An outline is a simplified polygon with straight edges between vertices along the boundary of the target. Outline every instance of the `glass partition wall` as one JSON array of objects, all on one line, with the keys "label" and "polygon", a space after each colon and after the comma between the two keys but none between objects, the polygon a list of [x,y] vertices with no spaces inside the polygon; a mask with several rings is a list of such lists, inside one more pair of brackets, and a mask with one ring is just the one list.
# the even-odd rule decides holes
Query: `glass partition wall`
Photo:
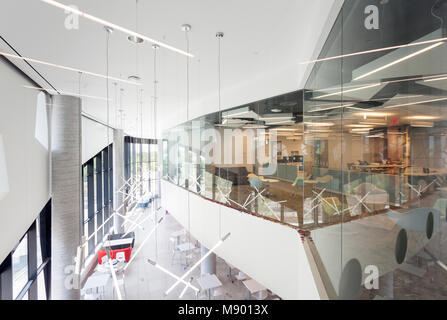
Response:
[{"label": "glass partition wall", "polygon": [[446,218],[447,196],[447,111],[447,62],[446,58],[447,16],[447,1],[427,1],[407,0],[381,1],[346,0],[308,79],[304,96],[304,171],[311,176],[304,183],[303,204],[304,224],[310,231],[320,262],[320,273],[327,275],[325,286],[332,297],[355,299],[447,299],[447,227]]},{"label": "glass partition wall", "polygon": [[303,91],[298,91],[252,103],[244,106],[207,115],[178,126],[164,133],[163,142],[163,179],[207,198],[246,212],[295,227],[303,226],[302,207],[302,186],[305,179],[302,148],[303,131],[302,118]]}]

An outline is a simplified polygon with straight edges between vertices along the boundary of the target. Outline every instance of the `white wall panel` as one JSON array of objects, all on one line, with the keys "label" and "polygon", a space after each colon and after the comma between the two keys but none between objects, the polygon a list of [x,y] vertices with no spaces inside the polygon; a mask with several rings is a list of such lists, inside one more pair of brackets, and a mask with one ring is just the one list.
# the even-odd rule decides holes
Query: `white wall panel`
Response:
[{"label": "white wall panel", "polygon": [[[231,235],[216,252],[219,256],[235,266],[280,296],[284,299],[320,299],[317,290],[299,234],[296,230],[283,225],[265,220],[224,206],[220,206],[221,231],[219,236],[219,205],[190,193],[191,234],[207,247],[211,247],[218,241],[219,237],[231,232]],[[187,191],[168,182],[162,180],[162,206],[180,222],[184,227],[188,227],[187,210]]]},{"label": "white wall panel", "polygon": [[103,149],[109,144],[113,142],[113,132],[114,131],[110,130],[108,140],[107,133],[107,127],[101,124],[84,117],[82,117],[82,163],[85,163]]},{"label": "white wall panel", "polygon": [[45,124],[41,126],[41,121],[46,122],[46,108],[37,102],[45,103],[45,99],[37,98],[44,93],[31,89],[25,88],[24,85],[33,86],[31,82],[8,63],[0,59],[0,120],[0,134],[2,138],[1,159],[3,172],[0,177],[8,177],[7,190],[0,199],[0,263],[7,256],[27,230],[45,205],[49,199],[49,153],[45,145],[48,140],[48,128]]}]

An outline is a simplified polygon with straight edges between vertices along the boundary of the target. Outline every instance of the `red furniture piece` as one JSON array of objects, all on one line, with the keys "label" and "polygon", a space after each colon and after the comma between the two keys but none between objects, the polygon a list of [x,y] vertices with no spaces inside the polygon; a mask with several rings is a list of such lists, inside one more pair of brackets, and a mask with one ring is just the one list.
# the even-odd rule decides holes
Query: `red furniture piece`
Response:
[{"label": "red furniture piece", "polygon": [[[110,250],[110,254],[112,259],[116,259],[117,253],[122,252],[124,252],[125,258],[125,262],[128,262],[130,259],[131,255],[132,247],[127,247],[127,248],[112,250]],[[107,256],[107,252],[103,249],[98,252],[98,263],[101,264],[102,264],[102,260],[104,256]]]}]

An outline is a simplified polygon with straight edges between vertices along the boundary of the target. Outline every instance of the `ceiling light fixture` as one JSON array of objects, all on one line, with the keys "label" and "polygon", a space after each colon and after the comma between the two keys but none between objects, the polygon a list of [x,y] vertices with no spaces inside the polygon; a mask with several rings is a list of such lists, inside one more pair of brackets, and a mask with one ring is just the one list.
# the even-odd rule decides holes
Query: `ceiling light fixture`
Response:
[{"label": "ceiling light fixture", "polygon": [[447,37],[443,38],[441,38],[430,40],[400,45],[394,46],[375,49],[364,51],[356,52],[348,54],[341,55],[330,57],[319,59],[308,61],[300,63],[301,64],[310,64],[310,63],[326,61],[342,58],[350,57],[358,55],[367,54],[377,52],[392,50],[400,48],[416,46],[442,41],[447,41]]},{"label": "ceiling light fixture", "polygon": [[272,125],[276,125],[288,123],[289,124],[296,122],[293,120],[286,120],[282,121],[274,122],[269,122],[265,124]]},{"label": "ceiling light fixture", "polygon": [[270,111],[274,113],[278,113],[282,112],[282,110],[277,108],[272,109]]},{"label": "ceiling light fixture", "polygon": [[350,132],[359,133],[359,132],[363,132],[367,133],[374,128],[354,128],[350,130]]},{"label": "ceiling light fixture", "polygon": [[193,290],[194,290],[197,294],[200,290],[194,286],[190,283],[180,279],[181,278],[177,276],[171,272],[154,261],[150,259],[147,260],[147,261],[154,266],[163,272],[176,279],[180,281],[185,285]]},{"label": "ceiling light fixture", "polygon": [[323,95],[315,97],[317,99],[319,99],[331,96],[343,94],[353,92],[362,90],[378,86],[382,85],[382,83],[375,83],[373,84],[355,88],[353,89],[344,90],[337,92]]},{"label": "ceiling light fixture", "polygon": [[244,129],[261,129],[268,128],[267,126],[261,125],[248,125],[241,127]]},{"label": "ceiling light fixture", "polygon": [[434,99],[421,101],[409,103],[396,105],[386,106],[383,108],[394,108],[408,106],[416,105],[426,103],[430,103],[434,102],[443,101],[447,100],[447,98],[437,98],[439,99]]},{"label": "ceiling light fixture", "polygon": [[374,127],[369,124],[365,125],[359,124],[348,124],[346,125],[345,126],[345,127],[356,128],[372,128]]},{"label": "ceiling light fixture", "polygon": [[417,116],[413,116],[405,117],[405,119],[412,120],[432,120],[439,119],[439,117],[435,116],[419,115]]},{"label": "ceiling light fixture", "polygon": [[442,76],[444,77],[439,77],[435,78],[431,77],[427,77],[423,78],[423,81],[426,82],[432,82],[436,81],[447,80],[447,76]]},{"label": "ceiling light fixture", "polygon": [[287,128],[274,128],[269,130],[274,131],[295,131],[299,129]]},{"label": "ceiling light fixture", "polygon": [[132,36],[128,36],[128,40],[133,43],[138,44],[140,44],[144,42],[144,39],[140,38],[141,37]]},{"label": "ceiling light fixture", "polygon": [[114,77],[108,77],[105,75],[100,74],[87,71],[70,67],[55,64],[39,60],[15,55],[6,53],[4,52],[0,52],[0,55],[4,56],[4,57],[22,60],[24,61],[36,63],[61,69],[78,73],[82,73],[84,75],[88,75],[101,78],[106,79],[112,80],[138,86],[142,85],[143,84],[118,78]]},{"label": "ceiling light fixture", "polygon": [[178,53],[184,55],[191,57],[195,56],[191,54],[164,43],[148,37],[133,31],[117,25],[99,18],[91,15],[69,6],[60,3],[56,1],[50,0],[40,0],[40,1],[48,4],[63,10],[68,13],[72,13],[85,18],[92,21],[100,24],[114,29],[122,32],[131,36],[142,39],[154,44],[159,45],[159,46]]},{"label": "ceiling light fixture", "polygon": [[431,45],[425,48],[408,55],[394,61],[390,63],[384,65],[378,68],[364,74],[353,79],[355,80],[359,80],[364,78],[372,74],[376,73],[380,71],[388,68],[399,63],[407,60],[421,54],[437,47],[445,43],[443,42],[438,42],[436,43]]},{"label": "ceiling light fixture", "polygon": [[310,127],[330,127],[335,125],[334,123],[328,122],[304,122],[304,124]]},{"label": "ceiling light fixture", "polygon": [[294,118],[292,117],[259,117],[258,120],[266,121],[273,120],[290,120]]},{"label": "ceiling light fixture", "polygon": [[374,112],[362,112],[364,113],[359,113],[355,114],[358,116],[362,116],[366,121],[366,118],[367,116],[372,117],[386,117],[392,115],[392,113]]},{"label": "ceiling light fixture", "polygon": [[230,118],[234,117],[239,116],[250,113],[250,112],[248,109],[247,111],[239,112],[237,113],[224,115],[223,118]]},{"label": "ceiling light fixture", "polygon": [[210,255],[221,245],[225,242],[231,234],[232,233],[228,233],[221,239],[204,255],[181,277],[165,292],[165,296],[166,296],[181,282],[183,282],[186,277],[196,268]]},{"label": "ceiling light fixture", "polygon": [[[100,100],[107,101],[107,98],[103,97],[86,95],[82,94],[69,92],[63,91],[58,91],[47,89],[46,89],[39,87],[24,85],[23,86],[24,88],[37,90],[41,91],[45,91],[51,94],[56,95],[54,94],[70,95],[75,96]],[[108,100],[111,101],[111,99]]]},{"label": "ceiling light fixture", "polygon": [[367,125],[387,125],[387,123],[385,122],[371,122],[367,121],[369,122],[359,122],[360,124]]},{"label": "ceiling light fixture", "polygon": [[413,127],[427,127],[431,128],[434,127],[434,123],[432,122],[412,122],[410,125]]}]

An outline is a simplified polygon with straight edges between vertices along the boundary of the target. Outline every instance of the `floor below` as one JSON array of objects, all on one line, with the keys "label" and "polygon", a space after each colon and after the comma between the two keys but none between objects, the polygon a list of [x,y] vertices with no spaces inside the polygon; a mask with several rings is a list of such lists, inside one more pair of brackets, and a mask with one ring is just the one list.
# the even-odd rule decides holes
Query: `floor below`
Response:
[{"label": "floor below", "polygon": [[[163,213],[164,218],[156,230],[144,245],[124,272],[118,273],[117,278],[120,283],[120,292],[125,300],[147,300],[178,299],[185,286],[180,284],[166,296],[165,292],[176,280],[148,262],[148,258],[155,261],[161,266],[178,276],[181,276],[200,259],[200,244],[187,234],[181,237],[180,242],[191,242],[198,246],[187,254],[172,252],[176,244],[170,240],[172,233],[183,229],[173,216],[164,214],[164,210],[158,210],[158,220]],[[216,257],[216,275],[223,285],[210,293],[212,299],[227,300],[242,300],[248,298],[248,291],[242,282],[234,278],[238,271],[233,269],[233,282],[229,276],[229,267],[223,259]],[[142,225],[143,229],[136,228],[135,233],[135,244],[132,254],[133,256],[154,226],[155,219],[149,218]],[[111,277],[104,288],[100,290],[101,295],[83,295],[83,299],[117,299],[112,279]],[[207,293],[202,291],[197,296],[193,290],[188,289],[182,298],[186,300],[199,299],[208,299]],[[155,210],[151,207],[144,209],[138,209],[145,212],[140,216],[140,221],[149,216],[155,217]],[[200,265],[187,278],[194,277],[192,284],[198,288],[200,287],[196,279],[200,276]],[[276,297],[269,295],[268,300]]]}]

